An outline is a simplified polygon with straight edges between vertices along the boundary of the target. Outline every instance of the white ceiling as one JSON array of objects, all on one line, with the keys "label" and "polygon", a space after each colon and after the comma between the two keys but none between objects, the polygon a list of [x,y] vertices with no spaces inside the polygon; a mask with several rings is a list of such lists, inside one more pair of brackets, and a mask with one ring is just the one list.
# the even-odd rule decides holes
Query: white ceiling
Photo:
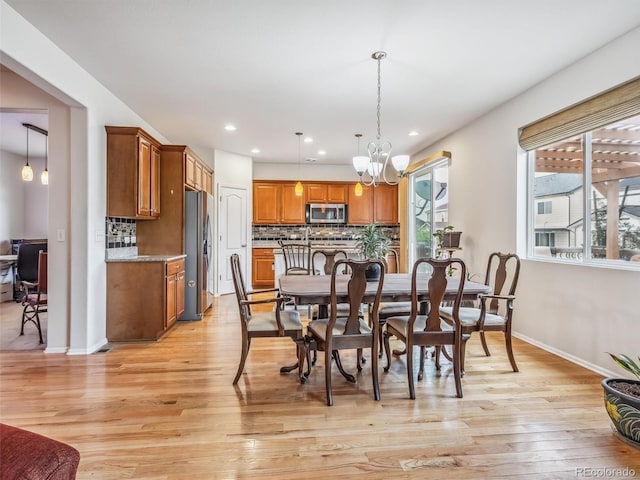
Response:
[{"label": "white ceiling", "polygon": [[[254,157],[257,161],[296,162],[298,157],[297,130],[314,139],[314,143],[302,145],[302,158],[313,157],[326,164],[349,163],[356,150],[355,133],[363,133],[361,152],[376,133],[376,62],[370,58],[373,51],[384,50],[389,55],[382,63],[382,136],[394,143],[393,153],[414,153],[640,24],[640,1],[634,0],[328,0],[315,2],[296,0],[5,0],[22,15],[173,143],[233,152]],[[236,132],[226,132],[223,128],[228,122],[237,126]],[[261,154],[251,154],[251,148],[260,148]],[[407,136],[412,129],[420,133],[416,136]],[[317,154],[320,148],[327,152],[324,157]]]}]

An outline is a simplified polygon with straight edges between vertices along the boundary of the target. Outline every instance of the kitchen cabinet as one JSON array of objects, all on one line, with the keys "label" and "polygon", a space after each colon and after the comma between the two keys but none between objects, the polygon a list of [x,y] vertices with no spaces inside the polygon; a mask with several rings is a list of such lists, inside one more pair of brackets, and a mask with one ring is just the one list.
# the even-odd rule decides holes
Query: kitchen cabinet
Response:
[{"label": "kitchen cabinet", "polygon": [[184,258],[155,259],[146,259],[142,261],[136,261],[134,256],[131,261],[113,261],[107,263],[107,303],[106,307],[107,319],[107,337],[109,341],[159,340],[174,324],[176,320],[184,309]]},{"label": "kitchen cabinet", "polygon": [[346,203],[346,188],[345,184],[327,183],[311,183],[303,185],[306,191],[306,199],[307,203],[337,203],[342,204]]},{"label": "kitchen cabinet", "polygon": [[188,190],[205,191],[213,195],[213,171],[191,150],[187,147],[183,147],[185,152],[184,155],[184,183]]},{"label": "kitchen cabinet", "polygon": [[160,151],[161,145],[151,136],[141,129],[136,127],[124,127],[106,126],[107,136],[107,215],[113,217],[144,219],[156,219],[160,214]]},{"label": "kitchen cabinet", "polygon": [[[139,253],[153,255],[179,254],[185,251],[184,238],[184,219],[185,205],[184,194],[188,168],[192,168],[199,159],[189,148],[183,145],[163,145],[160,151],[160,166],[162,173],[160,180],[160,190],[162,198],[162,214],[153,222],[138,222],[136,228],[137,244]],[[202,170],[205,188],[209,183],[212,191],[213,177],[213,171],[207,166],[203,164]]]},{"label": "kitchen cabinet", "polygon": [[370,186],[363,186],[363,192],[362,196],[355,196],[355,184],[348,185],[348,224],[353,225],[362,225],[374,222],[380,224],[398,224],[398,208],[397,185],[389,185],[385,184],[374,187]]},{"label": "kitchen cabinet", "polygon": [[273,252],[273,248],[253,248],[252,257],[252,284],[253,288],[274,288],[275,280],[274,270],[275,256]]},{"label": "kitchen cabinet", "polygon": [[253,224],[275,224],[279,222],[280,193],[281,189],[280,185],[276,183],[270,183],[254,182],[253,187]]},{"label": "kitchen cabinet", "polygon": [[304,224],[306,220],[305,217],[305,208],[306,206],[304,194],[301,196],[296,196],[295,191],[295,183],[281,184],[280,219],[280,223],[287,224]]},{"label": "kitchen cabinet", "polygon": [[373,191],[373,187],[363,186],[363,191],[361,196],[355,196],[355,184],[350,184],[348,187],[348,204],[347,217],[349,225],[362,225],[371,223],[373,219],[372,203]]},{"label": "kitchen cabinet", "polygon": [[213,195],[213,171],[205,167],[203,169],[202,177],[202,181],[203,187],[202,189],[211,195]]},{"label": "kitchen cabinet", "polygon": [[305,224],[305,196],[295,196],[295,183],[271,182],[254,182],[253,187],[253,224]]},{"label": "kitchen cabinet", "polygon": [[398,224],[398,192],[397,185],[391,185],[383,184],[375,187],[373,197],[373,221],[380,224]]},{"label": "kitchen cabinet", "polygon": [[165,317],[165,329],[170,328],[182,314],[185,308],[185,260],[181,259],[165,263],[166,274],[165,279],[165,296],[166,300]]}]

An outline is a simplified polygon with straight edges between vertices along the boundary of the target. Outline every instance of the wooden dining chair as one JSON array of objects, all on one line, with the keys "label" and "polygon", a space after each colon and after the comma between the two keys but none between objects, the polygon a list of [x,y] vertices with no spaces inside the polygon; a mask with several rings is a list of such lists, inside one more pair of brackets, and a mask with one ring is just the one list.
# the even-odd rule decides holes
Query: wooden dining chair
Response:
[{"label": "wooden dining chair", "polygon": [[39,343],[43,344],[42,330],[40,320],[40,314],[47,311],[47,299],[48,277],[47,252],[39,251],[38,256],[36,282],[21,280],[21,286],[23,294],[22,303],[23,307],[20,335],[24,335],[24,327],[27,322],[31,322],[36,326],[39,336]]},{"label": "wooden dining chair", "polygon": [[[466,267],[462,260],[454,258],[443,259],[421,258],[415,262],[412,273],[411,296],[411,311],[409,315],[401,316],[394,316],[387,318],[384,336],[384,344],[387,361],[385,372],[389,372],[391,359],[390,340],[392,336],[403,342],[406,347],[406,355],[407,371],[410,399],[415,399],[413,346],[420,346],[420,362],[418,376],[419,381],[423,379],[426,347],[435,346],[437,351],[446,344],[453,347],[452,358],[457,397],[462,397],[460,350],[462,342],[461,331],[459,327],[458,314],[463,295],[464,283],[466,276]],[[448,280],[447,271],[451,266],[456,266],[460,269],[461,275],[453,301],[452,314],[454,328],[443,331],[441,316],[441,305],[444,299]],[[426,315],[419,314],[420,306],[418,291],[427,290],[428,311]],[[431,275],[426,279],[423,275],[419,275],[419,269],[424,264],[428,264],[431,268]],[[440,370],[439,355],[436,355],[436,369]]]},{"label": "wooden dining chair", "polygon": [[311,247],[309,243],[286,243],[280,240],[278,241],[284,258],[285,266],[285,275],[309,275],[313,274],[313,271],[311,259]]},{"label": "wooden dining chair", "polygon": [[[395,316],[406,316],[410,314],[411,310],[411,302],[382,302],[379,309],[379,320],[381,329],[383,328],[388,318]],[[399,257],[397,251],[391,248],[385,260],[386,273],[398,273],[399,265]],[[380,348],[379,355],[382,356],[383,350],[383,337],[381,334],[380,341]]]},{"label": "wooden dining chair", "polygon": [[[284,297],[276,296],[262,299],[250,300],[250,296],[261,293],[278,293],[278,288],[250,291],[246,290],[241,270],[239,255],[234,253],[230,258],[232,276],[240,314],[242,338],[241,357],[236,375],[233,381],[234,386],[242,374],[253,338],[276,337],[290,337],[296,344],[299,376],[302,383],[306,378],[303,374],[305,349],[303,329],[299,314],[296,310],[282,310],[279,305],[284,301]],[[274,308],[267,312],[252,312],[252,305],[274,304]],[[281,372],[289,371],[294,368],[282,367]]]},{"label": "wooden dining chair", "polygon": [[[340,350],[357,350],[357,371],[362,372],[361,362],[363,349],[371,349],[371,367],[375,401],[380,399],[380,393],[378,377],[378,357],[377,353],[380,331],[377,317],[384,280],[384,268],[381,260],[363,260],[341,259],[336,262],[331,272],[329,318],[322,318],[314,320],[308,324],[306,341],[307,349],[316,349],[325,353],[325,381],[327,405],[333,405],[332,386],[332,358],[334,359],[339,370],[348,381],[355,383],[356,378],[344,371],[339,354]],[[374,294],[366,294],[367,282],[364,271],[372,264],[378,264],[381,268],[381,276],[377,282]],[[339,272],[344,266],[348,267],[351,273],[347,283],[346,297],[340,296],[336,288],[337,278],[345,279]],[[371,326],[360,316],[360,305],[370,302],[372,319]],[[338,306],[342,302],[350,307],[344,316],[338,314]]]},{"label": "wooden dining chair", "polygon": [[[516,254],[495,252],[489,255],[484,283],[492,286],[492,294],[482,294],[478,296],[477,306],[460,308],[459,316],[463,338],[463,342],[461,350],[461,366],[464,372],[466,342],[473,332],[479,332],[483,348],[486,356],[491,356],[485,337],[485,332],[496,331],[504,333],[506,349],[511,366],[514,372],[518,372],[518,368],[513,354],[511,332],[516,288],[518,283],[520,267],[520,259]],[[442,307],[441,312],[443,319],[451,328],[454,324],[452,307]]]}]

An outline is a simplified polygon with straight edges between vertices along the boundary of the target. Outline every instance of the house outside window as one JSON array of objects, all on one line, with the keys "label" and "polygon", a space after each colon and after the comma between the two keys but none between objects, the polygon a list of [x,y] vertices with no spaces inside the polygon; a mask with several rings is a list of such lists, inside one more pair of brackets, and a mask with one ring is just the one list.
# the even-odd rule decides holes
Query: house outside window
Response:
[{"label": "house outside window", "polygon": [[[550,257],[575,262],[640,267],[640,97],[637,93],[640,86],[640,79],[636,79],[584,102],[585,109],[578,105],[548,117],[522,129],[520,143],[528,152],[530,187],[528,194],[530,218],[528,223],[529,255],[533,257]],[[614,105],[622,98],[624,108],[614,108],[601,118],[593,118],[594,105]]]}]

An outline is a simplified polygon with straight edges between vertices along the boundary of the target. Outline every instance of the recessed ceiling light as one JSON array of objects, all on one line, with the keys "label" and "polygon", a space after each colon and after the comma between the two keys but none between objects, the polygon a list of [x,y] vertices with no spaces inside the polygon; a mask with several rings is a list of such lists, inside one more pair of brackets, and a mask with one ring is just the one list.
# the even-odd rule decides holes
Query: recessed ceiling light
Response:
[{"label": "recessed ceiling light", "polygon": [[223,128],[227,131],[235,131],[237,130],[236,126],[235,126],[231,124],[228,124]]},{"label": "recessed ceiling light", "polygon": [[414,131],[410,131],[408,135],[411,136],[417,136],[420,134],[417,131],[413,130]]},{"label": "recessed ceiling light", "polygon": [[311,137],[306,137],[304,140],[305,143],[311,143],[313,142],[313,138]]},{"label": "recessed ceiling light", "polygon": [[256,148],[253,148],[251,151],[251,153],[258,154],[256,153],[260,153],[260,149]]},{"label": "recessed ceiling light", "polygon": [[326,155],[326,151],[324,150],[318,150],[318,155]]}]

